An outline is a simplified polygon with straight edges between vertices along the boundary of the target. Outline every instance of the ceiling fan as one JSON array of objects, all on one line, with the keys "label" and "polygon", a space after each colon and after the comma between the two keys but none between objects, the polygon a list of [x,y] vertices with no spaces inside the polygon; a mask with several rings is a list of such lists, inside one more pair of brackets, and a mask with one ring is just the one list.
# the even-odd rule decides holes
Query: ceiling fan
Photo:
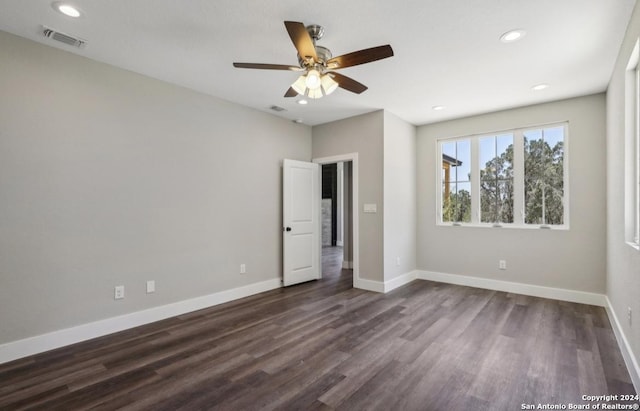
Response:
[{"label": "ceiling fan", "polygon": [[234,67],[241,68],[275,70],[289,70],[303,73],[285,93],[284,97],[293,97],[297,95],[301,95],[316,99],[332,93],[339,87],[357,94],[361,93],[367,90],[366,86],[349,77],[343,75],[334,71],[340,69],[367,63],[393,56],[393,51],[390,45],[386,45],[360,50],[333,58],[329,49],[315,43],[324,36],[324,27],[317,25],[310,25],[306,27],[302,22],[284,21],[285,26],[298,54],[298,66],[274,64],[246,63],[233,62]]}]

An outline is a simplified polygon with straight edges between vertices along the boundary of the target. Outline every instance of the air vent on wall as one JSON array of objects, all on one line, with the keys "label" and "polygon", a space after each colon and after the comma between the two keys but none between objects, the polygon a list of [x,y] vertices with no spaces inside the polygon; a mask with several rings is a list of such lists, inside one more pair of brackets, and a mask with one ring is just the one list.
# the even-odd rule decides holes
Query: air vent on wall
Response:
[{"label": "air vent on wall", "polygon": [[47,27],[43,27],[43,35],[47,38],[49,38],[77,48],[82,48],[86,45],[86,41],[55,30]]}]

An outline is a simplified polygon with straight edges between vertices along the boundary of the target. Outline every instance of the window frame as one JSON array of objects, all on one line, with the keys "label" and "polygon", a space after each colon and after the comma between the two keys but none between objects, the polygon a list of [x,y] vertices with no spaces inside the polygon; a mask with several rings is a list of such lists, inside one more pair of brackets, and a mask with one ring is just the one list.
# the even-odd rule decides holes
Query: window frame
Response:
[{"label": "window frame", "polygon": [[[470,141],[469,145],[470,147],[470,157],[473,158],[476,148],[473,144],[468,138],[464,137],[456,138],[447,139],[447,142],[454,143],[456,146],[456,153],[457,151],[457,146],[458,142],[463,141]],[[437,189],[439,192],[439,196],[442,200],[442,188],[443,184],[442,177],[442,160],[439,164],[438,175],[437,179],[438,179],[439,188]],[[473,179],[473,173],[469,180],[459,180],[456,175],[456,187],[458,183],[469,183],[471,188],[470,195],[473,190],[474,184],[477,184]],[[455,225],[466,224],[470,224],[463,221],[456,221],[454,222],[447,222],[444,224],[451,224]],[[474,200],[471,196],[471,209],[473,213],[474,207]],[[441,206],[440,211],[440,220],[442,220],[442,203],[440,202]],[[439,145],[438,149],[440,152],[440,158],[442,159],[441,145]],[[472,214],[471,218],[473,222],[473,214]],[[456,189],[457,192],[457,186]]]},{"label": "window frame", "polygon": [[[570,226],[569,203],[570,198],[569,161],[569,121],[555,122],[502,130],[451,137],[435,138],[436,166],[436,225],[447,227],[453,226],[459,227],[534,229],[569,230]],[[552,128],[563,127],[563,224],[554,225],[548,224],[525,224],[524,161],[524,132]],[[514,155],[513,162],[514,196],[513,223],[504,223],[481,222],[480,195],[480,160],[479,145],[480,139],[512,133],[513,137]],[[442,142],[469,140],[471,147],[471,162],[470,166],[471,174],[471,222],[455,222],[443,221],[443,199],[442,160],[443,156]]]},{"label": "window frame", "polygon": [[636,64],[634,72],[635,81],[634,88],[634,139],[633,143],[634,147],[634,160],[633,158],[634,168],[633,172],[634,176],[633,187],[635,192],[633,193],[634,201],[634,206],[633,210],[635,215],[634,221],[633,238],[632,237],[633,243],[636,249],[640,249],[640,62]]},{"label": "window frame", "polygon": [[[511,131],[504,133],[493,133],[480,135],[477,137],[478,145],[477,158],[473,165],[478,173],[478,180],[479,184],[477,192],[479,193],[478,198],[479,205],[478,220],[481,224],[487,224],[498,227],[504,224],[512,224],[516,222],[516,218],[515,216],[517,208],[515,198],[517,194],[515,192],[515,183],[516,179],[515,172],[515,166],[516,160],[515,156],[516,138],[515,134]],[[493,139],[494,143],[495,153],[497,156],[498,137],[507,136],[507,135],[511,137],[512,144],[514,147],[514,158],[512,164],[511,163],[513,170],[512,183],[514,187],[514,201],[512,213],[514,217],[512,223],[504,222],[503,221],[483,222],[482,197],[482,165],[480,159],[482,152],[481,148],[483,139]],[[496,185],[502,180],[499,179],[495,179]]]},{"label": "window frame", "polygon": [[636,118],[635,136],[635,225],[634,240],[636,248],[640,249],[640,64],[637,65],[635,72],[636,76],[635,99],[636,103],[635,112]]},{"label": "window frame", "polygon": [[625,238],[626,243],[636,250],[640,250],[640,38],[636,43],[629,59],[626,70],[625,85],[625,132],[624,155],[625,159],[624,178]]}]

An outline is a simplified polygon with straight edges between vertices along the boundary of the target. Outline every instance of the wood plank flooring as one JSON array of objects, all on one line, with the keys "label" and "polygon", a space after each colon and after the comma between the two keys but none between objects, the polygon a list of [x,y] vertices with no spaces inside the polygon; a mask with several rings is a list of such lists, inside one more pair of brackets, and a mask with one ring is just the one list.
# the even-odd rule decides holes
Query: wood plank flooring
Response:
[{"label": "wood plank flooring", "polygon": [[325,279],[262,294],[0,365],[0,410],[42,409],[47,410],[237,410],[270,409],[295,410],[519,410],[531,404],[586,404],[581,395],[635,394],[606,314],[603,308],[425,281],[416,281],[385,295],[351,288],[351,270],[340,270],[341,249],[327,248],[323,256]]}]

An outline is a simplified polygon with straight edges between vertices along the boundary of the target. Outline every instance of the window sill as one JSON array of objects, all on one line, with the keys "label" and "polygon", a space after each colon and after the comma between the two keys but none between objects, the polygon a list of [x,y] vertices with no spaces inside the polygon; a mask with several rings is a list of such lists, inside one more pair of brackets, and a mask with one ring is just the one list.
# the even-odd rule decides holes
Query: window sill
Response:
[{"label": "window sill", "polygon": [[553,226],[512,224],[499,224],[501,225],[493,224],[469,223],[438,223],[435,225],[443,227],[464,228],[477,228],[500,229],[515,229],[534,230],[557,231],[569,231],[569,225],[555,225]]},{"label": "window sill", "polygon": [[638,251],[640,251],[640,244],[633,242],[627,242],[625,243],[634,249]]}]

